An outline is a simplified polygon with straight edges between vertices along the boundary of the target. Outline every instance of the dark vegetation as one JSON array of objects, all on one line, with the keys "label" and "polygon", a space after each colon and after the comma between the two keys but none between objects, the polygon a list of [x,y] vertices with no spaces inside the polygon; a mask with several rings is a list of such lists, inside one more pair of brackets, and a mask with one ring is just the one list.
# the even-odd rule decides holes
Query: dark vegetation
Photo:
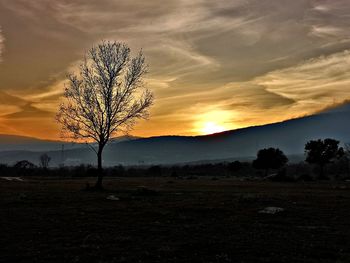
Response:
[{"label": "dark vegetation", "polygon": [[[350,156],[349,151],[339,147],[339,141],[331,139],[309,141],[305,146],[305,162],[295,163],[288,164],[288,159],[280,149],[272,148],[258,150],[256,161],[250,162],[244,162],[236,161],[232,162],[197,164],[188,164],[169,166],[161,166],[157,165],[151,166],[120,166],[108,167],[103,170],[104,176],[111,177],[170,177],[184,179],[196,179],[203,176],[208,176],[214,179],[225,177],[234,177],[244,179],[254,179],[259,180],[263,179],[283,182],[325,180],[346,180],[350,178]],[[28,161],[24,160],[17,162],[14,166],[0,165],[0,171],[3,176],[46,176],[71,178],[72,177],[96,177],[100,174],[99,169],[91,165],[84,165],[69,167],[48,168],[50,158],[46,153],[40,157],[41,166],[38,167]]]},{"label": "dark vegetation", "polygon": [[[169,166],[130,166],[126,167],[122,166],[108,167],[104,169],[104,176],[109,177],[170,177],[190,180],[208,176],[214,179],[229,177],[235,177],[250,180],[254,179],[259,180],[265,179],[275,181],[312,181],[319,180],[319,170],[318,166],[314,166],[303,162],[295,164],[284,165],[283,169],[271,169],[269,174],[265,177],[265,170],[258,170],[253,167],[251,163],[237,161],[230,163],[204,164]],[[37,167],[30,163],[28,167],[20,165],[10,166],[3,164],[0,165],[0,170],[1,176],[26,176],[49,177],[65,178],[96,177],[99,171],[93,165],[83,165],[71,167],[63,167],[46,169]],[[350,179],[350,163],[348,158],[344,157],[342,159],[328,165],[325,169],[323,180],[343,180]],[[22,163],[27,161],[20,161]]]},{"label": "dark vegetation", "polygon": [[321,140],[322,139],[309,141],[305,146],[305,151],[307,155],[306,162],[318,165],[319,169],[319,179],[326,179],[327,177],[324,172],[325,167],[330,163],[343,157],[345,153],[343,148],[339,146],[339,141],[333,139],[329,139]]},{"label": "dark vegetation", "polygon": [[288,161],[288,159],[283,152],[279,149],[271,148],[267,148],[269,149],[263,149],[258,151],[256,160],[254,160],[252,164],[254,168],[260,169],[264,169],[265,171],[265,176],[269,175],[268,174],[269,169],[279,169],[283,167]]}]

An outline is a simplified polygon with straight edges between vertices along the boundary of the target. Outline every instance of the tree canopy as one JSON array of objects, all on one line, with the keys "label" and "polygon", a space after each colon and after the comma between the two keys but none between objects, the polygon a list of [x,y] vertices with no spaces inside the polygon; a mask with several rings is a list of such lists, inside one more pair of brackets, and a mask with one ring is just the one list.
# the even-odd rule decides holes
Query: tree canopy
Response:
[{"label": "tree canopy", "polygon": [[278,169],[282,167],[288,162],[288,158],[285,155],[280,149],[276,148],[268,148],[266,149],[262,149],[258,151],[257,155],[257,159],[253,161],[253,167],[257,169],[265,169],[265,177],[267,174],[269,169]]},{"label": "tree canopy", "polygon": [[316,140],[312,140],[306,143],[305,147],[306,161],[311,164],[317,164],[320,168],[320,177],[323,177],[324,169],[325,166],[336,159],[338,159],[344,155],[344,149],[341,147],[339,147],[339,141],[332,139],[328,138],[323,140],[321,139]]}]

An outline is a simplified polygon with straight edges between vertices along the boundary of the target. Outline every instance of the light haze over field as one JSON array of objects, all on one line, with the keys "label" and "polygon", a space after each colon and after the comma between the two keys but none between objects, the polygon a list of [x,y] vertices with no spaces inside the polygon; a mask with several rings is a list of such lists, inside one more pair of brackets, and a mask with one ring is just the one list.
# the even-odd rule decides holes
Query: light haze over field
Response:
[{"label": "light haze over field", "polygon": [[63,90],[66,73],[75,69],[86,50],[103,39],[108,39],[126,42],[135,53],[142,47],[151,71],[147,76],[148,87],[154,91],[156,99],[149,121],[138,124],[132,133],[138,136],[147,136],[173,134],[190,135],[209,133],[249,126],[274,122],[311,114],[350,98],[350,2],[346,0],[300,0],[296,1],[278,0],[233,0],[229,1],[195,0],[171,0],[167,1],[153,0],[103,0],[99,1],[81,0],[34,0],[0,0],[0,133],[16,134],[55,139],[59,138],[59,129],[54,119]]}]

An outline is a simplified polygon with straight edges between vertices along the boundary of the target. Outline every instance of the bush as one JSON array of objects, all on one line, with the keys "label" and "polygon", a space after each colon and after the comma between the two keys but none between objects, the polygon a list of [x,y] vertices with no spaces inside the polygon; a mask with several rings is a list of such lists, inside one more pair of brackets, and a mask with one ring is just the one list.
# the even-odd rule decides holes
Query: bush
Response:
[{"label": "bush", "polygon": [[265,170],[265,176],[269,175],[268,174],[269,169],[279,169],[283,167],[288,162],[288,158],[285,155],[280,149],[276,148],[269,148],[267,149],[262,149],[258,151],[256,160],[254,160],[252,164],[254,168],[259,169],[261,169]]}]

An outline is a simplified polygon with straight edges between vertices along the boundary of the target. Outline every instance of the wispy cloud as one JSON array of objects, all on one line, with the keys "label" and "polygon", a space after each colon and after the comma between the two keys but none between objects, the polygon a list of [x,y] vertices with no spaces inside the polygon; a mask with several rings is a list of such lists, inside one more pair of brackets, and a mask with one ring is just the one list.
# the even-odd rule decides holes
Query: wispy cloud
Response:
[{"label": "wispy cloud", "polygon": [[308,60],[295,66],[284,69],[271,72],[254,80],[255,83],[264,87],[269,91],[298,101],[299,102],[313,100],[321,105],[326,101],[331,101],[334,99],[342,99],[350,96],[350,90],[348,89],[350,82],[350,51],[345,50],[328,56],[320,56],[320,57]]},{"label": "wispy cloud", "polygon": [[5,39],[2,33],[2,30],[0,26],[0,63],[2,60],[2,55],[4,48],[4,43]]},{"label": "wispy cloud", "polygon": [[[171,0],[167,1],[157,0],[105,0],[95,1],[77,0],[37,1],[17,0],[0,0],[0,23],[6,34],[6,61],[2,61],[0,73],[0,92],[21,97],[23,101],[15,101],[3,111],[7,114],[19,112],[11,117],[14,125],[18,123],[18,116],[29,120],[35,116],[46,120],[50,136],[55,137],[58,130],[52,120],[58,103],[58,97],[62,93],[65,73],[75,65],[90,46],[102,39],[110,39],[127,42],[135,52],[143,47],[151,72],[147,77],[148,86],[155,91],[157,100],[152,110],[151,120],[138,126],[135,133],[142,135],[177,133],[191,133],[197,116],[212,116],[211,112],[226,112],[228,127],[244,126],[271,122],[312,113],[324,106],[350,97],[346,88],[350,80],[349,52],[350,34],[350,4],[348,0],[304,0],[296,1],[284,0],[272,1],[250,0]],[[4,40],[0,30],[0,60]],[[11,119],[7,119],[6,126],[11,125]],[[13,72],[21,72],[20,77]],[[52,121],[48,122],[50,113]]]},{"label": "wispy cloud", "polygon": [[230,92],[238,94],[231,99],[223,100],[222,106],[232,111],[239,111],[242,118],[237,120],[232,119],[232,122],[256,124],[266,123],[272,120],[276,121],[280,121],[314,113],[335,104],[340,104],[350,98],[350,91],[348,87],[350,86],[350,51],[343,51],[326,56],[322,56],[312,59],[307,60],[297,65],[278,70],[275,70],[246,82],[239,82],[231,83],[220,89],[223,94]]}]

